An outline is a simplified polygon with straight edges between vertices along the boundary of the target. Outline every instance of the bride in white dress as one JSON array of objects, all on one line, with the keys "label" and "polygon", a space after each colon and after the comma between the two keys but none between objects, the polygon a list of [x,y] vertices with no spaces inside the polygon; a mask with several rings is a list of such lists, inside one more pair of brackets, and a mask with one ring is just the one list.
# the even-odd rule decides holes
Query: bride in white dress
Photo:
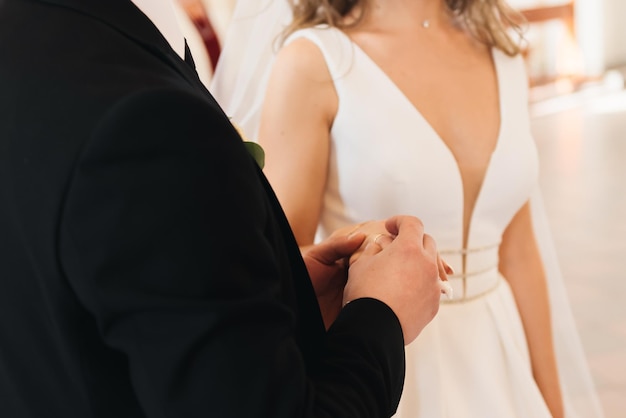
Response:
[{"label": "bride in white dress", "polygon": [[[406,381],[396,417],[507,418],[577,417],[590,418],[602,416],[590,379],[549,242],[537,196],[538,159],[529,124],[525,68],[516,45],[506,32],[508,8],[499,0],[412,0],[335,1],[301,0],[284,44],[277,36],[293,18],[286,1],[240,0],[212,89],[218,100],[249,137],[257,138],[266,151],[266,173],[278,195],[300,245],[306,245],[347,225],[404,213],[418,216],[456,273],[449,278],[455,294],[452,300],[443,299],[439,314],[407,350]],[[282,46],[274,63],[277,44]]]}]

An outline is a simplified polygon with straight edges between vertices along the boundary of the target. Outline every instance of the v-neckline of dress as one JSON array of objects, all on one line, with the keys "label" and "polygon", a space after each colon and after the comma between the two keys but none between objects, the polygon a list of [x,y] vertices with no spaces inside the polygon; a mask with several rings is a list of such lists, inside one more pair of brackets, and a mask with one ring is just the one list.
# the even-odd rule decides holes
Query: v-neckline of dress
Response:
[{"label": "v-neckline of dress", "polygon": [[[466,192],[463,183],[463,179],[458,161],[448,145],[421,112],[417,106],[411,101],[405,93],[383,69],[355,42],[345,33],[339,29],[334,29],[347,39],[352,48],[368,62],[391,87],[421,121],[427,128],[431,132],[431,136],[436,139],[437,143],[444,148],[446,153],[453,163],[456,172],[456,176],[462,194],[461,201],[463,208],[461,225],[463,229],[461,245],[469,247],[471,242],[472,228],[473,221],[487,182],[493,164],[493,160],[501,145],[506,118],[506,112],[504,112],[504,88],[500,72],[501,71],[497,54],[500,53],[495,48],[491,48],[491,56],[495,72],[498,94],[499,126],[495,144],[489,156],[487,164],[478,191],[476,198],[471,208],[465,208],[464,200]],[[463,221],[466,209],[471,210],[467,226],[467,237],[464,233],[466,226]]]}]

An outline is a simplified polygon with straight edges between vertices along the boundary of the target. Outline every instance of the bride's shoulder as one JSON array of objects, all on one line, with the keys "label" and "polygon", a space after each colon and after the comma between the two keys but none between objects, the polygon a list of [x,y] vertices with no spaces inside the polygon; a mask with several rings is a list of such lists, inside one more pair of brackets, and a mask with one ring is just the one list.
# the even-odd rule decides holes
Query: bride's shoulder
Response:
[{"label": "bride's shoulder", "polygon": [[279,73],[278,77],[285,79],[296,78],[300,80],[307,79],[311,81],[320,82],[329,81],[331,77],[328,71],[325,55],[319,42],[309,36],[303,36],[313,28],[300,29],[289,36],[279,51],[272,69],[273,76]]},{"label": "bride's shoulder", "polygon": [[347,71],[350,65],[353,54],[353,46],[351,40],[344,32],[337,28],[324,24],[300,29],[295,31],[287,37],[278,56],[288,56],[288,59],[296,61],[295,65],[302,66],[310,65],[316,67],[316,71],[320,70],[320,65],[325,65],[332,75],[342,74]]}]

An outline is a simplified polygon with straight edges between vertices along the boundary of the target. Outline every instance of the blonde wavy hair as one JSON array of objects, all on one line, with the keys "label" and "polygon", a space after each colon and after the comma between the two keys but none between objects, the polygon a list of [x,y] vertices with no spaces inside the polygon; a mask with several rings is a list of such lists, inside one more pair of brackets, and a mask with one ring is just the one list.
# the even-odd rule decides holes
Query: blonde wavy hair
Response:
[{"label": "blonde wavy hair", "polygon": [[[521,14],[517,12],[502,0],[444,0],[452,15],[457,17],[459,21],[469,32],[478,41],[490,47],[495,47],[501,50],[509,56],[517,55],[521,51],[520,42],[523,38],[521,23],[525,21]],[[371,5],[371,0],[289,0],[293,10],[294,19],[285,32],[285,37],[299,29],[324,24],[340,28],[348,28],[357,25],[362,19]],[[359,6],[357,16],[348,23],[344,23],[346,16]],[[519,39],[515,40],[511,35],[510,30],[517,34]]]}]

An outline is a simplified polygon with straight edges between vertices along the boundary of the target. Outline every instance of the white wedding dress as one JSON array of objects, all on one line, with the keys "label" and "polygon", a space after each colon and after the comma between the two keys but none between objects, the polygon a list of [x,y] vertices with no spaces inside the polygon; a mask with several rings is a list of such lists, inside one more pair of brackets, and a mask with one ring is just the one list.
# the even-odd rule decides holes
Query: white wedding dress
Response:
[{"label": "white wedding dress", "polygon": [[538,162],[535,145],[530,135],[526,100],[524,64],[521,58],[512,59],[497,50],[492,51],[499,82],[501,121],[499,137],[472,214],[464,274],[463,269],[463,187],[456,161],[449,149],[420,113],[378,66],[339,29],[319,27],[297,31],[288,41],[303,37],[315,43],[323,53],[339,98],[339,108],[331,130],[330,165],[319,230],[320,239],[341,227],[373,219],[383,219],[396,214],[411,214],[421,218],[428,233],[434,237],[443,256],[457,273],[449,279],[456,295],[452,301],[443,300],[439,313],[414,343],[407,347],[407,368],[405,386],[397,417],[447,417],[462,418],[551,417],[534,381],[522,324],[507,282],[498,273],[498,247],[504,230],[514,215],[529,198],[537,182]]},{"label": "white wedding dress", "polygon": [[[548,277],[557,358],[568,418],[598,418],[602,415],[572,318],[537,192],[538,160],[535,145],[530,133],[526,74],[521,57],[511,58],[494,49],[493,58],[498,79],[501,120],[499,136],[471,217],[467,249],[463,249],[463,189],[458,165],[450,150],[420,113],[379,67],[339,29],[324,27],[297,30],[288,40],[307,38],[322,50],[339,99],[339,108],[332,126],[328,180],[317,238],[321,239],[340,227],[373,219],[383,219],[396,214],[410,214],[422,218],[427,232],[435,238],[440,252],[457,274],[449,279],[455,294],[453,301],[442,300],[440,312],[407,349],[406,381],[396,418],[542,418],[551,416],[534,381],[524,331],[510,288],[498,271],[498,247],[504,230],[517,211],[532,196],[533,220]],[[256,138],[261,103],[274,53],[276,36],[290,19],[287,2],[274,0],[257,7],[256,1],[240,0],[211,89],[225,110],[250,138]]]}]

